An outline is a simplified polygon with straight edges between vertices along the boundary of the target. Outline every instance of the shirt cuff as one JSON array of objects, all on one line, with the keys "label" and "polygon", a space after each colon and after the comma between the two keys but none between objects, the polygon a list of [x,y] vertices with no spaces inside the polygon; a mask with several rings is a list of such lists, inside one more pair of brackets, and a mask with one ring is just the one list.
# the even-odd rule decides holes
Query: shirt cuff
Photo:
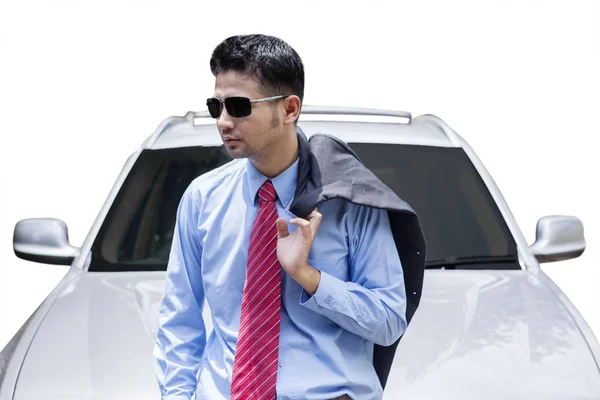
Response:
[{"label": "shirt cuff", "polygon": [[336,312],[343,312],[345,306],[347,294],[347,286],[345,282],[323,271],[321,271],[320,281],[316,291],[312,296],[303,289],[301,294],[300,303],[303,306],[320,313],[324,309]]}]

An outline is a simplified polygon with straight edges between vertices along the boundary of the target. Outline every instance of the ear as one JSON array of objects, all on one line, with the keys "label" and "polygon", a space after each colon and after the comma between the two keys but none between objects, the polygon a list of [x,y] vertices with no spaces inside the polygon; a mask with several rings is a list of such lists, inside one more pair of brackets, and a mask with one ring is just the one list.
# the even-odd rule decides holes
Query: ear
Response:
[{"label": "ear", "polygon": [[298,96],[292,95],[284,99],[284,124],[288,125],[293,123],[298,119],[300,112],[301,106],[301,102]]}]

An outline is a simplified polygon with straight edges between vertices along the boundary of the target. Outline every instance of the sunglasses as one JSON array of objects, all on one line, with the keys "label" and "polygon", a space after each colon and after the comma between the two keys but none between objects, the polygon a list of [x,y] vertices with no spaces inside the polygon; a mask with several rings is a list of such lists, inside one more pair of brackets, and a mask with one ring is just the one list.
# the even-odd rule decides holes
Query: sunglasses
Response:
[{"label": "sunglasses", "polygon": [[267,102],[281,99],[291,96],[289,95],[280,95],[261,99],[251,100],[246,97],[229,97],[224,100],[215,97],[207,99],[207,107],[212,118],[219,118],[223,109],[222,106],[224,104],[228,114],[233,117],[237,118],[246,117],[251,115],[252,107],[252,103]]}]

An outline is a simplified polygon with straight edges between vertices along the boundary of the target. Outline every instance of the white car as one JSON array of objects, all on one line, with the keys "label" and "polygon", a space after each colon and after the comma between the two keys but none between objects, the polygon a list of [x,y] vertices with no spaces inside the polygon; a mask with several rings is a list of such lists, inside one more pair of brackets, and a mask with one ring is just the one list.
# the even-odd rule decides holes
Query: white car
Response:
[{"label": "white car", "polygon": [[[384,393],[384,399],[600,399],[600,346],[583,318],[559,288],[540,270],[540,263],[564,260],[580,256],[585,248],[582,222],[573,216],[547,216],[538,221],[536,242],[528,245],[495,183],[468,144],[440,119],[430,114],[413,118],[409,113],[367,109],[322,108],[305,106],[298,125],[306,134],[327,133],[344,139],[374,173],[418,212],[427,242],[427,264],[421,303],[398,347]],[[67,226],[58,219],[27,219],[15,226],[14,249],[17,256],[36,262],[71,265],[67,274],[0,353],[0,400],[79,399],[159,399],[152,356],[158,311],[179,200],[187,185],[197,176],[229,161],[214,122],[206,112],[189,112],[182,117],[170,117],[129,157],[80,249],[68,242]],[[208,330],[212,329],[209,309],[204,310]]]}]

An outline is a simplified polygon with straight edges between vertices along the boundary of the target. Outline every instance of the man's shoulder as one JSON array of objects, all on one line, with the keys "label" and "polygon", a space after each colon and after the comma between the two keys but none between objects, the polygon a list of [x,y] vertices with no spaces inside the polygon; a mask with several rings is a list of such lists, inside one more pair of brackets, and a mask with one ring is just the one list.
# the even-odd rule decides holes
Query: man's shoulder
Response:
[{"label": "man's shoulder", "polygon": [[388,212],[388,210],[374,206],[364,202],[357,202],[341,197],[335,197],[319,204],[318,208],[337,215],[351,217],[350,219],[359,218],[366,215],[369,218],[379,213],[383,214]]},{"label": "man's shoulder", "polygon": [[246,159],[235,159],[219,167],[202,174],[192,180],[190,184],[190,189],[202,195],[207,194],[221,187],[230,186],[232,182],[242,176],[246,169]]}]

